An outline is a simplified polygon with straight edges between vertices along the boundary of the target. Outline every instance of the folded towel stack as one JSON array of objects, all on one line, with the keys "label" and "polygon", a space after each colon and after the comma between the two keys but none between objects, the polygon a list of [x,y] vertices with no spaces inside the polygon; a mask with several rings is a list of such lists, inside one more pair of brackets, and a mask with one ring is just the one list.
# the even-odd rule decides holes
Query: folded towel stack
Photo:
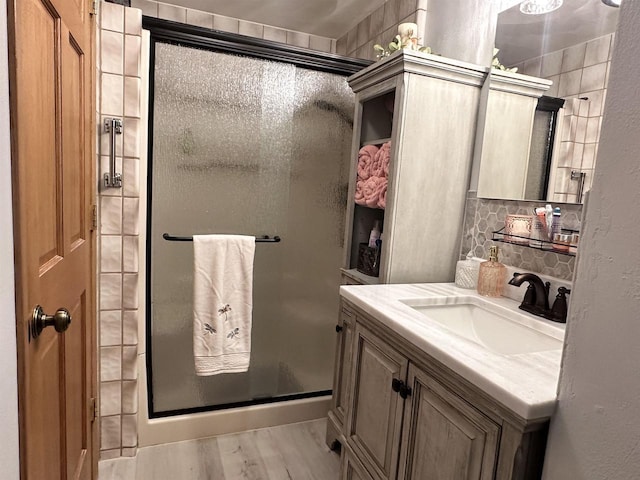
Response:
[{"label": "folded towel stack", "polygon": [[358,173],[356,185],[355,200],[357,204],[366,206],[372,208],[379,208],[384,209],[386,206],[386,197],[389,169],[391,142],[386,142],[379,148],[373,145],[368,145],[361,148],[359,152],[357,169]]}]

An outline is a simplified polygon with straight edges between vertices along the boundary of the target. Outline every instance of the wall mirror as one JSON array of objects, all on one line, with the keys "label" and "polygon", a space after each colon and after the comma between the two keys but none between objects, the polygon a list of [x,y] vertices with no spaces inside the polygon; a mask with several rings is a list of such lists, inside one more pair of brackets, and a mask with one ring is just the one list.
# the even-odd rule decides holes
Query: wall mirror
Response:
[{"label": "wall mirror", "polygon": [[[514,118],[509,115],[500,116],[493,111],[491,120],[503,134],[490,138],[484,137],[479,173],[478,197],[524,200],[546,200],[552,202],[581,203],[585,192],[591,187],[606,94],[610,62],[619,9],[606,5],[600,0],[564,0],[564,4],[557,10],[543,15],[526,15],[520,12],[518,4],[499,14],[496,35],[496,48],[500,49],[499,58],[502,65],[519,68],[517,73],[552,81],[536,108],[529,105],[527,129],[513,129]],[[517,170],[527,172],[520,188],[509,190],[500,187],[497,174]],[[514,142],[530,153],[504,160]],[[556,108],[562,104],[555,116],[549,113],[549,105]],[[554,102],[554,97],[565,101]]]}]

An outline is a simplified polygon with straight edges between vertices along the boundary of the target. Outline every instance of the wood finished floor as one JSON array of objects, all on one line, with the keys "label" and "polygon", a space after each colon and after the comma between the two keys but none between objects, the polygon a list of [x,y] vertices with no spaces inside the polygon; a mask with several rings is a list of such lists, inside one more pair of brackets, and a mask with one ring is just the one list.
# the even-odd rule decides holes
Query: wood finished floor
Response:
[{"label": "wood finished floor", "polygon": [[325,444],[326,419],[202,439],[140,448],[137,457],[100,461],[98,480],[337,480],[339,476],[339,455],[330,451]]}]

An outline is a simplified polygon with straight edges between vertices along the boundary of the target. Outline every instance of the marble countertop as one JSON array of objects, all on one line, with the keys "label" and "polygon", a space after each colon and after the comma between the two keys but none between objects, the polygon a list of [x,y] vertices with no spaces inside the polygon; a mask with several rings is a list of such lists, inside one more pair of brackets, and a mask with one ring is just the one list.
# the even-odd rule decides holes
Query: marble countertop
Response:
[{"label": "marble countertop", "polygon": [[414,299],[437,299],[441,302],[455,302],[455,297],[473,297],[491,302],[505,314],[517,316],[521,321],[559,340],[564,340],[564,325],[548,321],[523,312],[518,309],[519,302],[504,297],[488,299],[479,295],[473,290],[461,289],[452,284],[409,284],[405,285],[359,285],[341,286],[340,291],[341,296],[392,329],[404,338],[472,383],[496,400],[526,420],[551,417],[555,409],[557,400],[557,387],[562,353],[562,349],[504,355],[487,349],[450,331],[402,302]]}]

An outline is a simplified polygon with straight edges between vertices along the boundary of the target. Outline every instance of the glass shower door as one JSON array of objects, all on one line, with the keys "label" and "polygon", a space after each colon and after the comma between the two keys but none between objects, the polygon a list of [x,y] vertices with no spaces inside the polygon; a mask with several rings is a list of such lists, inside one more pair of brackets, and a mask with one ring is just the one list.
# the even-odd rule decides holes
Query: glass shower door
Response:
[{"label": "glass shower door", "polygon": [[[152,412],[156,414],[194,409],[218,408],[323,392],[331,388],[335,333],[332,328],[338,308],[339,269],[342,257],[343,227],[352,126],[353,96],[343,76],[299,68],[294,65],[156,42],[155,57],[152,136],[153,140],[149,185],[150,197],[149,207],[150,305]],[[163,241],[164,232],[176,235],[228,233],[280,236],[282,243],[257,243],[254,266],[254,289],[251,363],[248,373],[195,376],[192,341],[193,243]]]}]

